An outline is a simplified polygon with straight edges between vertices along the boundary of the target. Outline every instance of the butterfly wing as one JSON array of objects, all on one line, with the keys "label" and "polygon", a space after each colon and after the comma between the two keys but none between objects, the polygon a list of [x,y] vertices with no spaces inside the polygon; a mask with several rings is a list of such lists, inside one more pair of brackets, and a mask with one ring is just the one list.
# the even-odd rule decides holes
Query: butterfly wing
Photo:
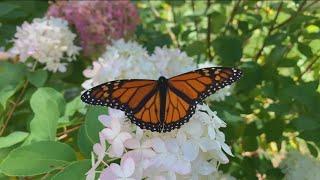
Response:
[{"label": "butterfly wing", "polygon": [[166,113],[164,123],[164,131],[170,131],[173,129],[178,128],[185,123],[188,122],[192,115],[195,111],[196,105],[204,100],[204,99],[218,90],[226,86],[231,84],[240,78],[243,73],[239,70],[234,68],[218,67],[214,67],[210,68],[205,68],[186,73],[173,77],[168,80],[168,90],[166,102]]},{"label": "butterfly wing", "polygon": [[196,104],[195,104],[179,95],[181,93],[176,90],[170,87],[169,86],[166,95],[166,102],[164,119],[162,132],[169,132],[174,129],[179,129],[184,123],[188,122],[188,121],[194,113],[195,112]]},{"label": "butterfly wing", "polygon": [[160,110],[161,106],[160,99],[160,93],[157,89],[157,91],[153,93],[151,97],[142,104],[141,108],[133,113],[126,113],[127,117],[135,124],[139,126],[139,127],[143,129],[147,129],[153,131],[161,132],[162,128],[162,123],[160,119]]},{"label": "butterfly wing", "polygon": [[125,111],[128,118],[135,124],[144,129],[156,130],[159,129],[160,123],[160,99],[156,81],[150,80],[133,79],[131,80],[121,80],[108,82],[97,86],[84,92],[81,97],[82,101],[88,104],[94,105],[107,106]]}]

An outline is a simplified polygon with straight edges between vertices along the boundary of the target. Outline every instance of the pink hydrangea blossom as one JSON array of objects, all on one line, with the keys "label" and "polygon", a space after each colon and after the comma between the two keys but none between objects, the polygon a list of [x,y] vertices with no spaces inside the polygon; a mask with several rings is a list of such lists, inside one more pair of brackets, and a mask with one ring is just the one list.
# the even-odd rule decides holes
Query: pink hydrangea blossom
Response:
[{"label": "pink hydrangea blossom", "polygon": [[76,30],[80,37],[81,42],[80,42],[83,48],[86,55],[94,55],[95,53],[99,53],[104,50],[105,44],[109,43],[114,39],[126,38],[132,34],[140,20],[139,19],[138,12],[134,4],[127,0],[115,1],[100,1],[97,0],[93,1],[59,1],[51,5],[48,10],[47,15],[48,16],[60,17],[66,19],[70,24],[74,26]]}]

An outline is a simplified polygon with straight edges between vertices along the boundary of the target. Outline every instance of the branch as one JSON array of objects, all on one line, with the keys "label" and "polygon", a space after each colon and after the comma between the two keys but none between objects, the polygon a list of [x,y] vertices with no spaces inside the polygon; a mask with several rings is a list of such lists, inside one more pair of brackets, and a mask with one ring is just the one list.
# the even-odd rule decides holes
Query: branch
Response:
[{"label": "branch", "polygon": [[[199,39],[199,33],[198,26],[198,22],[196,18],[194,18],[194,27],[195,25],[197,39]],[[191,4],[193,12],[194,14],[195,12],[195,7],[194,0],[191,0]]]},{"label": "branch", "polygon": [[[170,27],[166,26],[167,32],[169,35],[175,46],[180,47],[180,46],[179,42],[178,42],[176,37],[174,33],[172,31]],[[152,4],[150,1],[151,0],[148,0],[149,5],[151,10],[155,16],[156,17],[161,19],[160,15],[158,11],[156,9]]]},{"label": "branch", "polygon": [[300,5],[296,12],[297,13],[295,13],[286,20],[283,22],[274,27],[273,29],[277,29],[280,28],[288,23],[296,17],[297,17],[297,15],[301,12],[305,10],[314,4],[314,2],[309,5],[304,10],[303,8],[307,1],[308,0],[304,0]]},{"label": "branch", "polygon": [[[207,57],[210,61],[212,60],[212,56],[210,48],[211,42],[211,15],[207,15]],[[207,0],[207,5],[205,13],[207,13],[207,12],[211,5],[211,1],[209,0]]]},{"label": "branch", "polygon": [[64,132],[57,133],[58,139],[61,140],[69,136],[67,135],[70,134],[70,133],[75,131],[79,129],[81,127],[81,123],[80,125],[78,125],[67,130],[62,131]]},{"label": "branch", "polygon": [[319,55],[315,56],[315,57],[307,67],[300,75],[298,78],[298,80],[301,80],[302,76],[306,73],[311,70],[313,66],[317,61],[320,57],[320,55]]},{"label": "branch", "polygon": [[26,79],[23,85],[19,95],[18,94],[18,98],[11,104],[13,104],[10,110],[7,114],[7,118],[5,119],[4,123],[1,128],[0,132],[0,136],[3,135],[4,132],[13,114],[16,109],[21,103],[21,101],[23,97],[25,91],[29,83]]},{"label": "branch", "polygon": [[227,28],[230,24],[231,24],[233,20],[240,5],[241,0],[238,0],[234,7],[233,8],[229,19],[222,33],[223,36],[226,32]]},{"label": "branch", "polygon": [[[13,104],[11,110],[7,113],[7,117],[2,127],[1,128],[0,132],[0,136],[3,134],[13,114],[17,107],[22,104],[22,99],[25,92],[29,84],[28,80],[25,80],[24,84],[23,85],[22,89],[19,94],[17,99],[15,99],[17,100],[11,103]],[[33,65],[32,69],[31,70],[32,72],[36,69],[37,65],[37,60]]]},{"label": "branch", "polygon": [[[283,5],[283,1],[282,0],[277,10],[277,12],[275,18],[274,18],[272,23],[268,31],[268,33],[266,37],[268,37],[270,36],[272,32],[275,28],[275,24]],[[263,42],[262,46],[259,50],[254,59],[256,62],[258,59],[261,55],[264,48],[266,44],[266,38],[265,38]]]}]

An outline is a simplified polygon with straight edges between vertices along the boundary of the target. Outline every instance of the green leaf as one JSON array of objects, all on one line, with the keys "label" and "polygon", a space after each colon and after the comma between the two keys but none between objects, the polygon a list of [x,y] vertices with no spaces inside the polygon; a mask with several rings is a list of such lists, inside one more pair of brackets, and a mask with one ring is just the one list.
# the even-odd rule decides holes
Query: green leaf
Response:
[{"label": "green leaf", "polygon": [[92,106],[88,108],[88,109],[85,121],[85,127],[88,137],[90,140],[90,141],[94,143],[99,142],[99,132],[104,128],[102,124],[98,119],[98,115],[99,116],[103,114],[108,114],[107,109],[106,107],[96,106]]},{"label": "green leaf", "polygon": [[5,137],[0,137],[0,148],[4,148],[9,147],[16,144],[21,142],[26,139],[29,134],[29,133],[18,131],[16,131],[12,133]]},{"label": "green leaf", "polygon": [[243,150],[246,151],[253,151],[257,149],[258,147],[258,142],[256,136],[244,136],[243,139]]},{"label": "green leaf", "polygon": [[307,25],[306,29],[308,33],[319,33],[320,32],[320,28],[317,26],[312,24],[308,26]]},{"label": "green leaf", "polygon": [[3,87],[9,86],[16,87],[24,78],[26,74],[26,67],[22,64],[13,64],[6,62],[0,61],[0,75],[1,73],[0,80],[0,89],[5,88]]},{"label": "green leaf", "polygon": [[86,116],[85,124],[81,126],[80,130],[79,130],[77,139],[77,143],[80,150],[85,157],[90,158],[90,154],[92,150],[92,146],[96,143],[100,141],[99,136],[99,132],[103,129],[103,125],[101,123],[98,119],[98,116],[103,114],[107,114],[107,109],[104,107],[96,106],[92,106],[88,108],[88,110]]},{"label": "green leaf", "polygon": [[66,167],[60,172],[53,177],[52,180],[60,180],[71,179],[84,180],[86,176],[85,175],[87,171],[91,168],[91,161],[89,160],[84,160],[80,161],[77,161],[72,163]]},{"label": "green leaf", "polygon": [[0,171],[5,174],[9,176],[33,176],[46,173],[58,168],[62,168],[62,167],[67,165],[71,162],[76,160],[75,153],[71,147],[65,144],[59,142],[47,141],[41,141],[43,142],[38,142],[25,146],[20,147],[10,152],[6,159],[0,164]]},{"label": "green leaf", "polygon": [[312,49],[307,45],[300,43],[298,43],[298,50],[304,55],[308,58],[311,58],[313,56]]},{"label": "green leaf", "polygon": [[40,69],[34,72],[29,72],[27,76],[30,83],[37,87],[42,87],[45,83],[47,79],[48,75],[47,71]]},{"label": "green leaf", "polygon": [[214,49],[218,56],[220,56],[222,65],[231,66],[235,64],[237,62],[239,62],[242,56],[242,43],[239,38],[229,36],[225,36],[223,37],[219,37],[215,40],[214,40],[212,46],[213,44]]},{"label": "green leaf", "polygon": [[272,45],[276,45],[281,44],[281,42],[285,40],[287,36],[285,33],[278,33],[274,34],[270,36],[266,37],[265,46]]},{"label": "green leaf", "polygon": [[316,159],[318,157],[318,153],[319,153],[317,149],[316,145],[312,144],[314,143],[307,142],[307,146],[312,156],[314,156]]},{"label": "green leaf", "polygon": [[308,116],[301,116],[297,118],[292,121],[293,125],[296,127],[299,132],[311,130],[315,129],[320,128],[320,121],[316,118],[315,118]]},{"label": "green leaf", "polygon": [[85,128],[85,125],[82,125],[79,130],[78,132],[77,139],[77,144],[80,150],[80,152],[85,156],[83,157],[90,158],[91,156],[91,154],[92,148],[94,144],[95,143],[91,141],[88,136]]},{"label": "green leaf", "polygon": [[307,141],[312,141],[318,144],[320,143],[320,136],[318,135],[320,131],[320,128],[317,128],[312,130],[306,131],[304,131],[299,134],[299,138],[300,137],[306,140]]},{"label": "green leaf", "polygon": [[279,46],[278,46],[272,49],[272,50],[268,56],[267,57],[266,61],[267,61],[266,63],[273,66],[277,66],[282,59],[286,51],[287,51],[287,47],[281,45]]},{"label": "green leaf", "polygon": [[1,148],[0,151],[0,163],[7,157],[11,150],[12,151],[14,148],[14,146],[10,146],[12,147],[5,148]]},{"label": "green leaf", "polygon": [[284,129],[284,122],[280,120],[270,120],[265,124],[264,131],[264,132],[266,135],[267,142],[276,141],[282,138],[282,134]]},{"label": "green leaf", "polygon": [[30,123],[30,128],[31,134],[27,140],[27,144],[31,141],[54,140],[55,140],[58,120],[60,116],[64,110],[65,104],[63,97],[60,93],[55,90],[51,88],[39,88],[32,96],[30,102],[31,107],[34,113],[34,117]]},{"label": "green leaf", "polygon": [[200,41],[195,41],[193,42],[185,48],[186,53],[190,56],[199,55],[203,53],[205,53],[206,47],[204,42]]},{"label": "green leaf", "polygon": [[59,122],[62,122],[69,121],[69,117],[73,116],[76,112],[84,112],[85,110],[85,103],[82,102],[80,98],[80,96],[79,96],[75,98],[70,102],[68,102],[65,109],[64,116],[59,119]]},{"label": "green leaf", "polygon": [[210,16],[210,17],[214,23],[211,24],[212,28],[211,26],[213,32],[215,33],[219,33],[224,26],[225,26],[227,18],[226,19],[225,13],[226,13],[224,9],[222,8],[221,8],[223,12],[222,13],[215,11],[212,12]]},{"label": "green leaf", "polygon": [[5,2],[1,2],[0,5],[0,16],[2,16],[8,14],[10,12],[11,12],[17,8],[19,7],[17,6],[16,5]]},{"label": "green leaf", "polygon": [[16,89],[14,87],[10,86],[7,86],[3,88],[0,91],[0,103],[2,106],[4,110],[6,107],[7,102],[10,97],[15,93]]}]

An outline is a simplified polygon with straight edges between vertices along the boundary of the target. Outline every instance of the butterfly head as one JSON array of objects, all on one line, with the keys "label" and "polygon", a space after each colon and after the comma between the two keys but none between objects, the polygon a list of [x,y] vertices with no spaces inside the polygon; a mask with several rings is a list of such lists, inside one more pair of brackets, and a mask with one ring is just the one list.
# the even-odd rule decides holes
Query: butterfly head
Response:
[{"label": "butterfly head", "polygon": [[167,81],[167,78],[163,77],[165,76],[160,76],[158,80],[159,82],[163,83]]}]

